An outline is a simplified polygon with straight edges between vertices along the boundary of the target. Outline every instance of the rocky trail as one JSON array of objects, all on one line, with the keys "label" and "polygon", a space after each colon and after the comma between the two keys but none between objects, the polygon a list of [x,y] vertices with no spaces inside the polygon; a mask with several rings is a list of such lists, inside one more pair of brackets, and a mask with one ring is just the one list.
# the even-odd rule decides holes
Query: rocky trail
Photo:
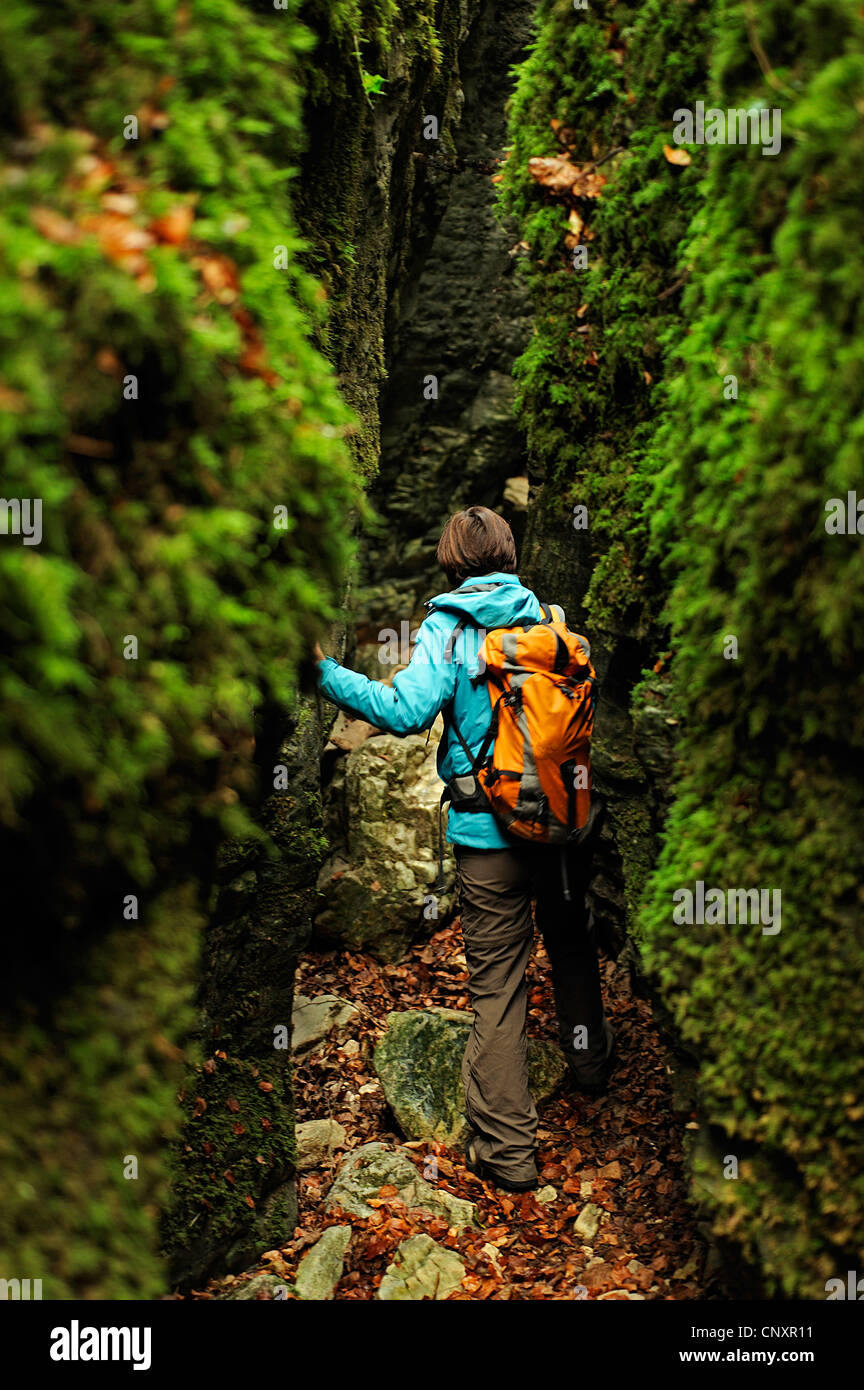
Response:
[{"label": "rocky trail", "polygon": [[[243,1274],[214,1281],[192,1298],[421,1299],[700,1299],[711,1295],[711,1281],[682,1171],[682,1134],[688,1119],[674,1108],[665,1051],[652,1019],[650,1003],[633,992],[628,971],[609,958],[602,961],[605,999],[619,1039],[619,1061],[606,1096],[587,1099],[563,1081],[540,1107],[539,1191],[521,1196],[504,1195],[466,1170],[459,1146],[401,1133],[384,1089],[401,1109],[412,1100],[405,1090],[421,1079],[415,1117],[437,1099],[446,1110],[447,1083],[458,1086],[458,1046],[450,1050],[450,1076],[423,1079],[423,1056],[405,1056],[400,1089],[386,1048],[373,1055],[385,1032],[410,1051],[413,1042],[387,1014],[470,1008],[458,918],[395,964],[381,964],[366,954],[328,952],[302,961],[295,1018],[295,1077],[301,1172],[299,1226],[294,1238]],[[555,1035],[549,964],[538,936],[529,972],[529,1038],[551,1042]],[[439,1029],[435,1065],[445,1065]],[[449,1012],[439,1016],[444,1028],[458,1026]],[[414,1031],[413,1046],[423,1049],[426,1033]]]}]

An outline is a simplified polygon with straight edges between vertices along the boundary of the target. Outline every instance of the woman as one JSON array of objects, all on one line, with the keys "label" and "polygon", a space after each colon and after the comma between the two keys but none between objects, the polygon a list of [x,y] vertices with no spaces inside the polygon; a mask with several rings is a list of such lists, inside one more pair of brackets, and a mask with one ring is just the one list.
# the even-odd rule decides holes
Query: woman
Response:
[{"label": "woman", "polygon": [[[567,901],[558,866],[560,848],[508,838],[491,812],[450,808],[446,835],[456,854],[462,925],[474,1020],[462,1067],[467,1114],[474,1131],[467,1147],[469,1167],[508,1192],[536,1189],[536,1108],[528,1088],[525,973],[533,942],[532,899],[552,969],[559,1037],[576,1084],[594,1093],[605,1089],[615,1036],[603,1013],[596,947],[585,897],[590,873],[590,841],[567,851],[571,901]],[[438,751],[438,773],[446,784],[471,770],[460,739],[449,736],[454,722],[472,755],[479,751],[490,723],[490,702],[483,684],[472,685],[485,632],[495,627],[526,626],[542,621],[543,611],[535,595],[518,581],[514,540],[506,520],[485,507],[474,506],[451,517],[444,529],[436,554],[452,590],[427,601],[428,615],[419,629],[410,664],[387,685],[347,670],[315,648],[319,686],[325,696],[347,712],[391,733],[402,735],[426,730],[443,710],[446,730]]]}]

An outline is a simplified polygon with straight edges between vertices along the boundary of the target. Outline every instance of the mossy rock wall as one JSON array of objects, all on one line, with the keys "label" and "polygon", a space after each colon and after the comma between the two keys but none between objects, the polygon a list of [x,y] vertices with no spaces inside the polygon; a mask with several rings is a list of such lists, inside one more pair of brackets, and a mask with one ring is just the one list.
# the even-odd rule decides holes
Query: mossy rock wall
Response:
[{"label": "mossy rock wall", "polygon": [[[379,1],[275,6],[255,0],[98,0],[85,7],[10,0],[0,16],[0,286],[7,317],[0,344],[4,492],[44,500],[42,544],[4,536],[0,557],[4,696],[0,738],[0,824],[8,893],[30,903],[29,929],[9,932],[3,1038],[26,1145],[11,1135],[3,1153],[10,1199],[2,1247],[13,1277],[42,1277],[58,1248],[70,1247],[51,1287],[57,1296],[153,1295],[169,1285],[157,1253],[168,1144],[181,1116],[169,1097],[183,1088],[186,1113],[173,1186],[182,1216],[166,1229],[178,1277],[192,1278],[220,1255],[291,1227],[292,1117],[287,1062],[272,1049],[273,1024],[290,1021],[293,963],[304,939],[322,843],[317,792],[318,727],[297,693],[298,666],[323,621],[338,619],[364,471],[371,469],[384,291],[406,222],[405,179],[389,170],[372,88],[381,55],[398,52],[409,109],[421,108],[427,84],[448,85],[434,22],[459,7]],[[350,303],[369,301],[371,319],[347,329],[335,283],[338,259],[322,225],[301,237],[297,173],[307,152],[302,189],[312,189],[312,155],[323,127],[334,151],[360,137],[362,171],[352,216],[360,218],[369,166],[378,157],[396,209],[386,237],[375,240],[375,208],[357,238],[369,249]],[[141,1047],[101,1040],[89,993],[124,996],[123,942],[134,938],[143,1001],[117,1004]],[[35,1030],[49,1052],[44,1065],[56,1100],[42,1122],[43,1098],[26,1073]],[[220,1086],[241,1102],[254,1143],[216,1122]],[[201,968],[199,1059],[179,1086]],[[192,894],[174,955],[164,948],[177,914],[164,906],[181,887]],[[95,1135],[55,1163],[44,1155],[65,1126]],[[116,1190],[116,1148],[142,1156],[142,1177]],[[118,1123],[102,1134],[98,1090],[104,1075]],[[249,1199],[234,1232],[229,1172]],[[302,793],[274,789],[274,768],[281,758]],[[197,1201],[213,1170],[222,1186],[211,1211]],[[224,847],[207,932],[200,932],[220,845]],[[263,1149],[254,1123],[271,1116],[274,1136]],[[302,90],[324,97],[314,121]],[[123,921],[127,897],[138,897],[138,918]],[[356,387],[344,376],[357,349]],[[68,1057],[59,1039],[79,1039]]]},{"label": "mossy rock wall", "polygon": [[434,553],[442,527],[451,512],[476,501],[504,511],[519,537],[524,527],[525,509],[504,497],[507,478],[525,474],[524,433],[513,412],[512,364],[531,336],[531,309],[526,287],[516,273],[519,233],[515,221],[498,221],[495,194],[507,143],[506,104],[513,87],[512,67],[524,56],[533,5],[525,0],[468,0],[442,31],[442,43],[450,44],[452,83],[441,109],[448,114],[437,141],[426,140],[418,129],[408,158],[413,169],[414,214],[412,234],[403,246],[403,274],[390,291],[385,362],[388,376],[381,393],[381,463],[369,495],[380,521],[364,536],[361,579],[353,601],[360,642],[374,642],[380,630],[423,619],[422,601],[445,586]]},{"label": "mossy rock wall", "polygon": [[177,1122],[176,1093],[181,1086],[194,1022],[194,985],[202,920],[192,886],[157,900],[143,920],[121,923],[76,958],[72,978],[54,984],[49,998],[24,997],[4,1009],[0,1026],[3,1122],[0,1150],[4,1197],[0,1211],[0,1267],[4,1278],[42,1280],[42,1298],[149,1299],[166,1292],[165,1264],[159,1255],[159,1217],[168,1196],[165,1156]]},{"label": "mossy rock wall", "polygon": [[[536,499],[529,515],[525,576],[565,605],[592,641],[603,686],[596,736],[596,771],[610,810],[597,890],[614,938],[628,931],[658,1001],[697,1075],[701,1126],[691,1152],[695,1191],[719,1240],[747,1261],[759,1287],[773,1294],[825,1297],[825,1280],[862,1262],[861,1050],[856,1041],[862,1004],[861,861],[861,550],[854,537],[825,534],[825,504],[856,487],[862,370],[860,265],[844,250],[860,241],[860,115],[856,102],[864,52],[861,16],[852,4],[594,4],[578,13],[562,0],[538,5],[534,50],[521,71],[511,122],[513,151],[503,192],[504,211],[520,218],[538,330],[516,368]],[[782,931],[764,936],[759,926],[677,925],[672,894],[699,881],[722,888],[781,888]],[[701,99],[707,107],[782,110],[782,148],[768,157],[755,145],[704,145],[673,144],[673,114]],[[598,198],[558,192],[529,172],[528,159],[562,156],[607,178]],[[588,507],[588,528],[573,529],[578,505]],[[573,260],[578,245],[588,252],[584,269]]]}]

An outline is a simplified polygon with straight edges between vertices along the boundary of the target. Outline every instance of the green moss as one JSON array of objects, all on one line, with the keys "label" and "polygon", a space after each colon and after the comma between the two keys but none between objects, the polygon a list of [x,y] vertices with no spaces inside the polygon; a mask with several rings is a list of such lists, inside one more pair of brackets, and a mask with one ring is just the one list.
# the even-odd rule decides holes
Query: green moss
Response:
[{"label": "green moss", "polygon": [[[863,20],[853,4],[684,5],[596,5],[577,19],[562,0],[538,6],[536,43],[520,76],[504,202],[521,217],[538,320],[534,341],[520,364],[521,402],[535,474],[546,482],[540,541],[576,501],[588,504],[592,530],[576,546],[575,595],[601,645],[636,636],[664,657],[662,689],[648,676],[635,701],[636,724],[659,697],[655,721],[677,719],[679,771],[661,857],[650,875],[636,934],[641,956],[699,1069],[700,1104],[719,1151],[744,1156],[739,1180],[721,1181],[709,1151],[693,1158],[699,1187],[718,1232],[745,1253],[770,1291],[822,1298],[826,1275],[860,1265],[864,1252],[861,1110],[862,850],[862,551],[855,538],[825,535],[825,501],[859,485],[863,371],[861,266],[847,250],[861,241],[861,127],[857,101],[864,64]],[[579,205],[589,231],[589,268],[573,272],[563,249],[567,208],[528,179],[527,158],[556,153],[550,120],[572,127],[572,157],[582,164],[618,146],[601,199]],[[722,109],[760,103],[782,109],[783,149],[773,158],[752,147],[693,145],[687,168],[666,162],[674,111],[701,99]],[[782,932],[764,937],[757,927],[679,927],[672,920],[672,893],[701,879],[708,885],[782,889]],[[640,851],[626,867],[628,897],[638,900],[648,867]],[[622,846],[642,844],[639,827],[623,826]],[[738,660],[723,660],[723,640],[738,637]],[[738,400],[723,399],[724,377],[737,376]]]},{"label": "green moss", "polygon": [[[104,885],[152,883],[197,849],[203,866],[220,836],[237,833],[254,788],[249,763],[252,709],[266,701],[289,703],[297,665],[313,630],[335,612],[353,542],[344,521],[361,499],[345,435],[354,427],[332,370],[311,341],[325,309],[320,287],[303,267],[289,189],[302,144],[299,73],[313,39],[293,10],[256,14],[232,0],[205,0],[43,6],[12,0],[0,20],[0,62],[4,91],[0,145],[6,191],[0,228],[0,286],[6,311],[0,344],[4,390],[12,404],[0,423],[7,492],[44,499],[44,537],[39,547],[5,545],[0,556],[3,638],[17,653],[4,675],[0,824],[22,873],[39,888],[46,919],[79,898],[98,915]],[[58,852],[39,861],[22,825],[59,815],[65,810]],[[189,228],[161,231],[158,219],[181,208]],[[137,111],[139,139],[123,139],[124,119]],[[137,638],[137,659],[124,658],[126,635]],[[137,380],[137,399],[124,399],[125,377]]]},{"label": "green moss", "polygon": [[[660,444],[666,464],[657,484],[654,536],[673,586],[667,609],[672,630],[682,773],[643,923],[644,952],[701,1064],[701,1082],[709,1114],[736,1140],[757,1149],[750,1177],[731,1186],[717,1219],[763,1267],[769,1285],[788,1294],[823,1297],[825,1277],[858,1263],[864,1253],[864,1184],[859,1116],[864,1075],[858,1038],[862,1005],[860,781],[862,654],[860,546],[824,533],[825,501],[844,494],[858,476],[858,405],[864,374],[860,331],[864,275],[839,248],[860,233],[860,124],[853,95],[864,71],[864,27],[850,5],[759,7],[758,36],[774,67],[779,89],[768,86],[752,55],[751,36],[724,5],[716,6],[711,92],[717,106],[740,106],[758,97],[783,108],[783,151],[774,159],[726,146],[701,151],[709,216],[696,219],[682,257],[693,268],[685,305],[691,330],[681,347]],[[669,894],[698,877],[711,884],[773,887],[782,890],[782,933],[768,939],[752,928],[674,927]],[[727,372],[738,376],[739,400],[724,402],[717,384]],[[723,634],[739,638],[738,660],[721,657]]]},{"label": "green moss", "polygon": [[184,1090],[182,1103],[185,1118],[183,1140],[184,1161],[180,1164],[172,1192],[173,1218],[167,1252],[181,1263],[205,1233],[208,1245],[223,1251],[226,1264],[234,1263],[232,1252],[253,1256],[268,1245],[289,1238],[291,1226],[279,1224],[289,1208],[296,1214],[296,1205],[285,1193],[275,1205],[267,1199],[292,1179],[295,1170],[294,1113],[290,1074],[290,1052],[271,1049],[271,1061],[252,1062],[226,1054],[231,1038],[222,1039],[226,1047],[219,1047]]},{"label": "green moss", "polygon": [[165,1156],[179,1119],[174,1099],[183,1073],[184,1050],[194,1022],[192,982],[197,964],[201,918],[188,891],[154,903],[145,920],[120,926],[78,960],[74,985],[60,993],[49,1006],[24,1005],[3,1020],[0,1037],[4,1122],[0,1145],[5,1197],[0,1210],[0,1264],[6,1277],[43,1279],[43,1298],[148,1299],[166,1292],[165,1270],[159,1255],[159,1211],[166,1199]]},{"label": "green moss", "polygon": [[[151,1296],[165,1289],[155,1230],[166,1190],[162,1150],[175,1126],[179,1062],[166,1086],[158,1053],[189,1026],[201,924],[180,919],[154,891],[176,881],[206,884],[223,841],[220,873],[236,879],[291,856],[295,892],[271,870],[261,900],[272,933],[282,920],[289,942],[276,960],[287,1001],[308,885],[321,853],[320,829],[292,834],[274,811],[272,842],[248,818],[259,797],[252,763],[254,710],[292,706],[298,663],[337,609],[353,547],[348,518],[363,505],[348,438],[356,423],[320,346],[327,297],[305,263],[291,194],[304,143],[301,87],[314,37],[293,1],[288,11],[230,0],[97,0],[85,7],[12,0],[0,13],[0,299],[0,429],[5,495],[42,498],[44,531],[39,547],[7,539],[0,551],[3,716],[0,720],[0,823],[8,897],[25,901],[37,931],[10,932],[10,975],[44,1003],[44,1018],[25,1003],[4,1019],[4,1050],[20,1062],[2,1100],[21,1113],[3,1147],[4,1190],[12,1192],[2,1225],[5,1264],[63,1296]],[[256,1013],[255,989],[244,979],[234,1002],[226,966],[226,1022],[236,1023],[245,1107],[263,1022],[246,1050],[241,1025]],[[262,1191],[291,1166],[291,1107],[284,1077],[267,1103],[278,1113]],[[275,961],[251,923],[252,962],[266,979]],[[116,929],[128,893],[140,896],[143,922]],[[127,1183],[116,1169],[124,1151],[141,1155],[142,1176]],[[381,38],[394,7],[375,4]],[[128,116],[138,119],[137,138],[123,138]],[[123,654],[128,636],[138,639],[137,659]]]}]

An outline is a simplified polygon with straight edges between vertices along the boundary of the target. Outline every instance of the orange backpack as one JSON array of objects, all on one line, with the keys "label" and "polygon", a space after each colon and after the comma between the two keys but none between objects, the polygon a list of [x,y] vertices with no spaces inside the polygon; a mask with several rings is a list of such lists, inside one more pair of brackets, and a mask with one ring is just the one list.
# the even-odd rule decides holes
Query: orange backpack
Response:
[{"label": "orange backpack", "polygon": [[[445,712],[445,728],[452,728],[471,764],[470,773],[454,778],[441,795],[457,811],[491,811],[508,834],[530,842],[563,845],[583,840],[593,826],[589,747],[594,721],[596,677],[587,640],[567,628],[563,610],[542,605],[543,620],[530,625],[489,630],[479,652],[480,671],[474,682],[487,682],[491,711],[490,725],[477,754],[473,756],[456,725],[451,709]],[[451,635],[447,653],[451,653],[461,622]]]}]

